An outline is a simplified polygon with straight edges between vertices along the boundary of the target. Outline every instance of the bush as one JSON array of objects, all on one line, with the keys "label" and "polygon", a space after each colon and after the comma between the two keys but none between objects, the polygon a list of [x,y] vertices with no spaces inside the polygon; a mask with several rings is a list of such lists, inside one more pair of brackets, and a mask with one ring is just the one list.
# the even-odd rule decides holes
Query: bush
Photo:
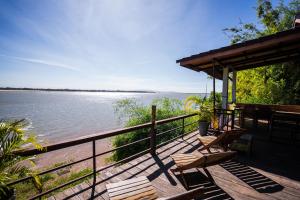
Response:
[{"label": "bush", "polygon": [[[156,119],[159,120],[181,115],[186,114],[186,113],[183,109],[183,105],[182,101],[176,99],[162,98],[153,100],[150,105],[143,105],[135,100],[131,99],[127,99],[118,101],[115,105],[115,112],[119,115],[120,119],[126,122],[126,127],[129,127],[141,124],[151,122],[151,105],[156,105],[157,107]],[[112,143],[115,148],[134,142],[138,140],[143,139],[149,136],[150,128],[146,128],[120,135],[114,137]],[[149,139],[145,141],[132,145],[125,150],[124,148],[119,150],[115,151],[112,156],[112,160],[116,161],[120,160],[144,150],[150,147]],[[157,145],[177,136],[182,133],[182,128],[178,129],[170,132],[157,137]],[[160,125],[157,127],[158,133],[160,133],[182,125],[182,120],[178,120],[170,123]],[[195,117],[186,119],[185,118],[185,123],[188,123],[195,119]],[[186,127],[184,131],[189,131],[194,127],[190,126]]]}]

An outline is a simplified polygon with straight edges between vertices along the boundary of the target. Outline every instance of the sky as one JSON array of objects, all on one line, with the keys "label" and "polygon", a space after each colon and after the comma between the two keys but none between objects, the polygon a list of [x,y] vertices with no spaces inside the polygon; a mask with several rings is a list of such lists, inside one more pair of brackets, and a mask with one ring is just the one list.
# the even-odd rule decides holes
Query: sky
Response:
[{"label": "sky", "polygon": [[[181,58],[230,44],[230,39],[223,33],[222,29],[237,25],[241,19],[244,22],[256,22],[255,0],[130,0],[19,0],[3,1],[0,4],[0,87],[66,88],[77,89],[145,90],[162,91],[189,92],[208,92],[212,90],[212,80],[207,79],[206,73],[199,73],[179,66],[175,61]],[[217,90],[221,91],[221,82],[217,81]]]}]

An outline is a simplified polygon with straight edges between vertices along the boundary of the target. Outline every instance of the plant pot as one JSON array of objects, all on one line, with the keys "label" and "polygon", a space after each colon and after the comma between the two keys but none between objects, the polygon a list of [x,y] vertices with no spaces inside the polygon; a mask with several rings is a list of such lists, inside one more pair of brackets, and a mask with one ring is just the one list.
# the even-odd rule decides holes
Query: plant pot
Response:
[{"label": "plant pot", "polygon": [[16,194],[14,190],[14,194],[13,192],[12,196],[10,196],[8,200],[16,200]]},{"label": "plant pot", "polygon": [[207,135],[208,128],[209,126],[209,122],[205,121],[199,121],[199,132],[201,136],[203,136]]},{"label": "plant pot", "polygon": [[11,188],[9,188],[6,186],[2,187],[4,186],[0,187],[0,199],[15,200],[16,200],[16,193],[15,189]]}]

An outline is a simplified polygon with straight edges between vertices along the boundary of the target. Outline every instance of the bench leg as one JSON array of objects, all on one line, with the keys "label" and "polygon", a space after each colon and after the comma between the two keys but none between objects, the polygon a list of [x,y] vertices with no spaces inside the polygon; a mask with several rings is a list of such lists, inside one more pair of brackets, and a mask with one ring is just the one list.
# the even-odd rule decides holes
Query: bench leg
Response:
[{"label": "bench leg", "polygon": [[184,186],[188,191],[189,188],[185,178],[182,170],[180,172],[181,177],[183,181]]},{"label": "bench leg", "polygon": [[188,190],[189,188],[184,176],[183,171],[177,168],[173,169],[170,169],[171,172],[176,176],[175,172],[179,172],[181,177],[182,178],[184,187]]},{"label": "bench leg", "polygon": [[[204,167],[203,169],[210,181],[211,180],[214,184],[215,182],[212,176],[208,170]],[[198,168],[198,170],[199,170],[199,169]]]}]

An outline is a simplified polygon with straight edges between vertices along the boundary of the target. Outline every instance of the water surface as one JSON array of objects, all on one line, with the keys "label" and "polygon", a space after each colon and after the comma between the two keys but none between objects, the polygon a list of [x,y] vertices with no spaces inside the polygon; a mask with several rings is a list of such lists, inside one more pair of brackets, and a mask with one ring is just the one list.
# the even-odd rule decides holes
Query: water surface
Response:
[{"label": "water surface", "polygon": [[175,98],[182,100],[192,94],[178,93],[133,93],[111,92],[59,92],[37,91],[0,91],[0,118],[13,118],[18,119],[25,118],[29,120],[31,124],[28,130],[38,135],[39,140],[51,142],[67,139],[70,139],[107,130],[119,128],[123,126],[114,112],[113,106],[116,101],[127,98],[134,98],[144,104],[150,104],[153,99],[163,97]]}]

